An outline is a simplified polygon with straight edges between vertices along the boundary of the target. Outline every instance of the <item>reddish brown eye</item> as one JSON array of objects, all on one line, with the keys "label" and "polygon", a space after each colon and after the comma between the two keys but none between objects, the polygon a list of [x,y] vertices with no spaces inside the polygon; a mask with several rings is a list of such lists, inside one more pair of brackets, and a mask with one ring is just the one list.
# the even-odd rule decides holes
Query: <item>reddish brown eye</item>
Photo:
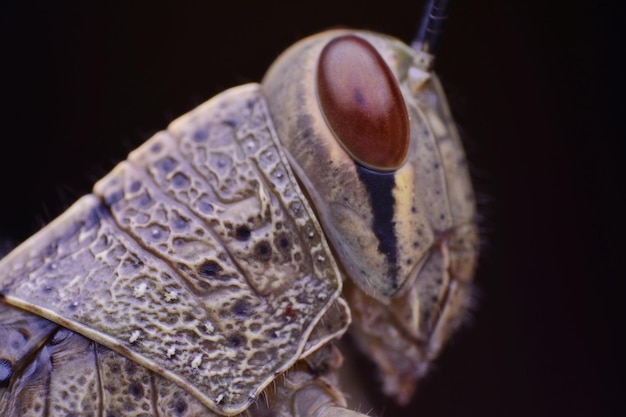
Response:
[{"label": "reddish brown eye", "polygon": [[319,102],[327,122],[347,151],[361,164],[379,170],[393,170],[402,165],[408,152],[409,140],[409,129],[408,116],[402,95],[395,79],[389,68],[373,46],[363,39],[353,35],[347,35],[336,38],[327,44],[320,55],[317,77]]}]

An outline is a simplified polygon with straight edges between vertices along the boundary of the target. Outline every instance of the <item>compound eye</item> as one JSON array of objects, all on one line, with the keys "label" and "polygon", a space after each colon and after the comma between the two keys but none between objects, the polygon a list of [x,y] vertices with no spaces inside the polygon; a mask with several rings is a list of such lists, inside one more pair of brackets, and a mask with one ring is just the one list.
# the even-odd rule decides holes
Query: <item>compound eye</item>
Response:
[{"label": "compound eye", "polygon": [[324,47],[319,58],[317,76],[318,99],[325,119],[342,145],[357,162],[372,169],[386,171],[397,169],[402,165],[407,155],[409,144],[409,125],[406,107],[396,80],[389,68],[373,46],[362,38],[352,35],[345,35],[332,40]]}]

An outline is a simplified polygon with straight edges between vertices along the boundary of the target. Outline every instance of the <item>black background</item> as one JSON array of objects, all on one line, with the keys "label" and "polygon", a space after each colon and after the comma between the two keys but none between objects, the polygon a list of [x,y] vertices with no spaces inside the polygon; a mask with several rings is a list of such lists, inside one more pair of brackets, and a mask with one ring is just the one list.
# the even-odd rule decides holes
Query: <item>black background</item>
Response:
[{"label": "black background", "polygon": [[[590,1],[458,1],[454,5],[436,64],[468,148],[482,213],[483,255],[476,280],[481,292],[479,306],[470,324],[448,348],[408,409],[401,410],[382,400],[383,415],[466,416],[577,416],[624,415],[622,365],[624,322],[623,305],[624,207],[617,199],[623,195],[624,129],[624,10]],[[378,30],[410,41],[417,24],[423,3],[388,0],[375,3],[319,0],[307,3],[226,2],[222,4],[171,2],[127,2],[133,5],[117,6],[110,3],[26,2],[0,3],[0,234],[9,245],[18,243],[57,215],[144,140],[179,115],[228,87],[260,79],[272,60],[294,41],[320,30],[339,25]]]}]

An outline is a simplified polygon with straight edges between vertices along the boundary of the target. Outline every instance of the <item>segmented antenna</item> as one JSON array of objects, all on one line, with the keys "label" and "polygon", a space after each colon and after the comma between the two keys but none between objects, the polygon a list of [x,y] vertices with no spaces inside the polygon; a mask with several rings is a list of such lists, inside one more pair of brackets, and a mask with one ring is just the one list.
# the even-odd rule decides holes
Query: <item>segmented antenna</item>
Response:
[{"label": "segmented antenna", "polygon": [[420,53],[430,57],[428,66],[432,65],[432,60],[436,54],[438,45],[443,32],[443,28],[448,15],[448,11],[451,0],[429,0],[425,7],[423,17],[417,34],[411,45],[413,49]]}]

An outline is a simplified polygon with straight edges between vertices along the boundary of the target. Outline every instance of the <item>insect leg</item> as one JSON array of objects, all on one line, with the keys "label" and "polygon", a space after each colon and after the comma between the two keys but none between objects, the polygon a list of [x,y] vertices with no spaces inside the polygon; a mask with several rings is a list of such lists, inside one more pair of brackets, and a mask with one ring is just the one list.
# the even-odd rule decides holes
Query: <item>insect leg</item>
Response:
[{"label": "insect leg", "polygon": [[323,417],[357,417],[366,415],[359,412],[347,409],[346,399],[339,387],[337,373],[343,362],[343,358],[338,348],[332,342],[303,359],[299,360],[294,367],[276,380],[274,384],[268,387],[261,398],[248,409],[250,417],[260,417],[268,414],[283,417],[306,417],[310,416]]}]

